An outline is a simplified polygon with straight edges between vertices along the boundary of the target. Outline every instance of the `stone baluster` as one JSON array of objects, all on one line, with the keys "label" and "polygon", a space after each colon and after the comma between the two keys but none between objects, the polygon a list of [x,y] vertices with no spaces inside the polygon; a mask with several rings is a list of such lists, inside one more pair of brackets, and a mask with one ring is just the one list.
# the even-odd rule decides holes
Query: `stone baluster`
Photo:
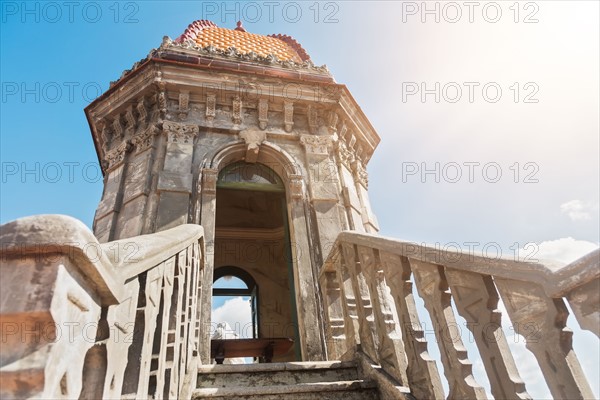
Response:
[{"label": "stone baluster", "polygon": [[356,344],[360,343],[360,332],[357,309],[357,303],[352,276],[343,256],[343,251],[342,246],[338,246],[339,258],[336,265],[337,274],[337,278],[340,283],[340,288],[343,301],[342,306],[344,313],[344,322],[348,349],[354,349]]},{"label": "stone baluster", "polygon": [[497,399],[531,399],[519,374],[502,329],[501,314],[497,307],[499,298],[491,277],[474,273],[447,268],[445,274],[451,289],[458,313],[466,320],[468,329],[472,332],[489,379],[493,396]]},{"label": "stone baluster", "polygon": [[156,325],[156,317],[158,313],[160,300],[164,267],[164,262],[140,275],[140,291],[136,316],[136,321],[132,344],[129,349],[127,366],[125,371],[125,375],[122,394],[130,396],[133,395],[139,398],[144,398],[148,396],[148,389],[151,357]]},{"label": "stone baluster", "polygon": [[[108,327],[108,333],[111,336],[94,346],[100,348],[105,347],[106,366],[104,383],[94,388],[93,385],[89,385],[90,389],[100,391],[95,395],[85,390],[87,385],[87,378],[84,382],[84,390],[79,398],[118,398],[121,396],[128,351],[131,345],[133,336],[139,291],[139,283],[136,278],[124,284],[125,292],[129,296],[118,304],[109,307],[106,319]],[[97,365],[92,365],[90,369],[94,370],[98,369]]]},{"label": "stone baluster", "polygon": [[500,278],[494,278],[495,282],[507,310],[516,333],[524,337],[526,341],[526,346],[536,357],[551,393],[555,398],[570,399],[584,399],[595,398],[586,379],[572,347],[572,331],[566,327],[566,321],[569,313],[562,298],[551,298],[546,295],[542,287],[537,284]]},{"label": "stone baluster", "polygon": [[380,252],[381,263],[393,298],[398,312],[408,361],[407,374],[409,387],[416,398],[427,399],[444,399],[444,394],[441,379],[435,362],[428,353],[427,344],[417,311],[413,293],[413,285],[411,281],[411,271],[408,258],[385,252]]},{"label": "stone baluster", "polygon": [[451,305],[451,296],[445,276],[441,266],[420,261],[414,259],[410,259],[411,268],[414,274],[419,294],[423,299],[432,321],[444,368],[444,373],[448,381],[450,392],[448,398],[453,399],[467,398],[472,399],[486,399],[485,390],[476,382],[472,372],[472,365],[467,356],[467,352],[457,331],[458,326],[455,319]]},{"label": "stone baluster", "polygon": [[581,328],[591,331],[598,337],[600,337],[600,279],[597,278],[586,283],[571,290],[566,296],[569,302],[569,304]]},{"label": "stone baluster", "polygon": [[343,261],[350,275],[356,300],[356,310],[358,319],[360,343],[364,352],[372,359],[378,361],[377,352],[378,344],[373,334],[376,330],[370,292],[360,261],[357,255],[357,250],[355,245],[344,243],[342,245]]},{"label": "stone baluster", "polygon": [[397,312],[387,284],[381,260],[379,251],[368,247],[358,246],[358,252],[361,268],[370,291],[376,325],[374,333],[377,335],[379,347],[377,348],[379,364],[402,384],[408,386],[408,381],[406,373],[407,363]]},{"label": "stone baluster", "polygon": [[152,348],[149,388],[149,393],[156,399],[162,399],[164,391],[167,348],[166,344],[168,335],[169,325],[169,316],[171,309],[171,303],[173,291],[173,278],[177,256],[175,256],[164,262],[163,277],[163,284],[161,290],[161,297],[156,328]]},{"label": "stone baluster", "polygon": [[326,326],[328,343],[327,344],[328,359],[339,359],[346,351],[346,339],[342,300],[342,292],[337,272],[335,271],[323,271],[320,278],[322,295],[324,302],[324,311],[328,322]]}]

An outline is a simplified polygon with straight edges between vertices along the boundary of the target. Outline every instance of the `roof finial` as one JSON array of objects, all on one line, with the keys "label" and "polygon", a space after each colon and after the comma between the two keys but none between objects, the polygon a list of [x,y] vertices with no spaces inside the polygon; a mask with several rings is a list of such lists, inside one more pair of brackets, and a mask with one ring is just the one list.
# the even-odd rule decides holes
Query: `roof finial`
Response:
[{"label": "roof finial", "polygon": [[245,28],[242,25],[242,21],[238,21],[237,23],[237,27],[234,29],[237,31],[246,32]]}]

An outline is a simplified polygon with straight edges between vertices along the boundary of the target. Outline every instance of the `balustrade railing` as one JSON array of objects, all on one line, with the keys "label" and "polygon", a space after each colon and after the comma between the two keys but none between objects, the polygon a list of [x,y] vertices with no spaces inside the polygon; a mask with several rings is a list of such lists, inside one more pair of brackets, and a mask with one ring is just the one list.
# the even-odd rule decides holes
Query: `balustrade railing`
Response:
[{"label": "balustrade railing", "polygon": [[195,387],[200,348],[208,342],[200,336],[200,320],[198,302],[205,257],[202,227],[193,225],[184,225],[159,233],[100,244],[84,224],[70,217],[51,215],[24,218],[1,226],[0,239],[2,247],[0,321],[2,329],[2,357],[0,361],[0,376],[1,398],[155,398],[190,398],[191,390]]},{"label": "balustrade railing", "polygon": [[[328,358],[335,359],[354,357],[358,350],[386,372],[390,379],[419,399],[441,399],[445,397],[441,378],[436,363],[429,354],[413,291],[415,286],[432,323],[449,392],[448,399],[486,399],[485,390],[474,378],[470,359],[460,335],[451,333],[457,323],[452,302],[460,316],[464,318],[475,342],[489,381],[492,395],[497,399],[531,399],[521,378],[502,328],[509,323],[499,310],[500,298],[505,305],[512,328],[526,339],[526,347],[536,358],[552,396],[561,399],[587,399],[595,398],[572,348],[572,331],[566,327],[568,301],[581,327],[599,335],[600,321],[600,271],[598,250],[566,266],[480,257],[465,253],[451,252],[368,234],[344,231],[339,236],[320,272],[320,280],[327,322]],[[404,391],[398,391],[398,398],[403,398]]]}]

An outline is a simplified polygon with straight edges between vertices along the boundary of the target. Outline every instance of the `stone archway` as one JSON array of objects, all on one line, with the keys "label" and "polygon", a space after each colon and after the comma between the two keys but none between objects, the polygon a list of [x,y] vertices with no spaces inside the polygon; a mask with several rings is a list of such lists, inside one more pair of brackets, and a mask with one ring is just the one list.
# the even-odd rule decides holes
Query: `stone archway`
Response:
[{"label": "stone archway", "polygon": [[[291,247],[291,256],[301,354],[302,361],[324,360],[326,356],[323,329],[322,308],[320,302],[315,262],[311,249],[311,236],[309,220],[309,212],[306,206],[307,197],[301,168],[299,163],[283,149],[275,144],[263,141],[254,160],[270,168],[281,177],[285,190]],[[214,244],[215,236],[217,180],[219,171],[232,163],[245,160],[250,145],[245,141],[239,140],[221,147],[208,156],[204,167],[199,173],[198,181],[200,187],[196,202],[196,217],[194,222],[199,223],[204,227],[207,243]],[[213,277],[214,259],[208,251],[207,268],[204,278],[203,288],[211,288]],[[209,316],[211,311],[211,290],[203,290],[202,299],[202,316]],[[202,336],[208,340],[208,331],[206,326]]]}]

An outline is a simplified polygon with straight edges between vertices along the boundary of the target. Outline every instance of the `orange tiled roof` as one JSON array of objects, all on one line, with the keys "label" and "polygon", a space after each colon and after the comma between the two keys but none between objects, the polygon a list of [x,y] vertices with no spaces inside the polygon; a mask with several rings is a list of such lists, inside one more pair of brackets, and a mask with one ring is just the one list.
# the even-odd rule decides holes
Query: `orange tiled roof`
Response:
[{"label": "orange tiled roof", "polygon": [[210,21],[204,20],[198,20],[189,25],[186,31],[175,41],[180,43],[186,40],[191,40],[201,47],[212,46],[219,50],[226,50],[231,47],[237,48],[239,53],[246,54],[253,52],[263,57],[265,57],[271,54],[276,56],[279,60],[290,61],[301,63],[310,59],[308,55],[298,42],[291,37],[286,35],[262,35],[246,32],[239,21],[236,29],[230,29],[218,27]]}]

